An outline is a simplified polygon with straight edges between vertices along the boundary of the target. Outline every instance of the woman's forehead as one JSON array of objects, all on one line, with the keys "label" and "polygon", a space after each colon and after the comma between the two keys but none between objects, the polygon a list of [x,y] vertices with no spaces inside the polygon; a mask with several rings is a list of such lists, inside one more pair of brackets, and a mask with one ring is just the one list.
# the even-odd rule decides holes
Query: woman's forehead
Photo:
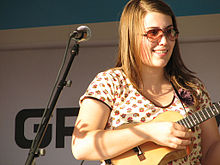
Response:
[{"label": "woman's forehead", "polygon": [[147,28],[165,28],[173,24],[171,16],[167,15],[157,12],[150,12],[146,14],[144,18],[144,26],[145,30]]}]

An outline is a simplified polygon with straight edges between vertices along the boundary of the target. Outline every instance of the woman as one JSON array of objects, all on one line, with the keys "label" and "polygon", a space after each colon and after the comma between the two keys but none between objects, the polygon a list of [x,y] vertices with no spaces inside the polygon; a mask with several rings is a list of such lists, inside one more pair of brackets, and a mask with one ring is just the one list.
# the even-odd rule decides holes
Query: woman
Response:
[{"label": "woman", "polygon": [[[80,100],[80,111],[76,122],[72,140],[72,152],[76,159],[87,160],[102,160],[113,159],[131,149],[147,142],[153,142],[158,145],[168,147],[177,150],[186,150],[188,145],[193,145],[192,151],[182,158],[175,160],[170,160],[169,164],[220,164],[220,160],[217,153],[220,153],[220,139],[215,118],[202,123],[200,126],[196,125],[192,131],[185,126],[168,120],[166,121],[150,122],[168,111],[174,112],[175,111],[179,112],[182,116],[186,116],[211,104],[209,97],[202,83],[183,63],[180,56],[178,41],[178,30],[175,17],[171,9],[163,2],[159,0],[132,0],[127,3],[122,14],[120,22],[120,38],[118,60],[116,67],[98,74]],[[118,127],[127,123],[142,123],[130,125],[122,129],[115,129]]]}]

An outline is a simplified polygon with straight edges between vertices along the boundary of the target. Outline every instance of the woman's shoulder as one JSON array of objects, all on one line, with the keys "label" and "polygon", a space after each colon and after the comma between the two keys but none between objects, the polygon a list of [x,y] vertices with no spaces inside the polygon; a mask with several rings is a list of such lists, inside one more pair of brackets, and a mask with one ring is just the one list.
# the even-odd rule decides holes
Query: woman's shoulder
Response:
[{"label": "woman's shoulder", "polygon": [[120,81],[127,80],[127,77],[124,72],[121,68],[110,68],[110,69],[100,72],[97,74],[96,79],[100,80],[103,79],[109,81]]},{"label": "woman's shoulder", "polygon": [[211,105],[211,100],[207,89],[205,83],[200,80],[199,79],[196,83],[195,92],[196,92],[196,96],[198,100],[198,105],[197,109],[200,108],[204,108]]},{"label": "woman's shoulder", "polygon": [[203,80],[197,80],[195,84],[196,85],[195,90],[198,96],[199,95],[208,95],[208,92],[206,86],[204,82],[201,81]]},{"label": "woman's shoulder", "polygon": [[117,77],[124,76],[124,72],[123,72],[122,68],[118,67],[114,68],[111,68],[104,71],[98,73],[98,75],[106,76],[110,76],[115,77],[116,76]]}]

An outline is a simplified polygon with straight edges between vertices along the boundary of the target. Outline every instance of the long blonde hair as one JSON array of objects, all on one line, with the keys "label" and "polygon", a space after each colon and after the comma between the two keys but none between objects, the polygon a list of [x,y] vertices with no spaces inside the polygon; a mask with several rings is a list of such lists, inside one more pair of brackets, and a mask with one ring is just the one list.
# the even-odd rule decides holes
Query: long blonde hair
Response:
[{"label": "long blonde hair", "polygon": [[[130,0],[126,5],[122,13],[119,26],[119,38],[120,36],[119,42],[118,57],[116,67],[121,67],[132,83],[140,91],[140,84],[142,83],[140,63],[141,63],[140,55],[141,53],[141,45],[142,35],[144,31],[144,27],[143,22],[144,22],[144,18],[148,12],[158,12],[167,15],[171,16],[174,28],[178,30],[175,16],[172,10],[167,4],[160,0]],[[173,83],[176,88],[182,88],[190,90],[194,96],[196,102],[197,99],[194,94],[194,88],[198,79],[191,70],[188,69],[184,64],[180,54],[178,39],[176,39],[175,45],[170,59],[168,63],[165,68],[165,76]]]}]

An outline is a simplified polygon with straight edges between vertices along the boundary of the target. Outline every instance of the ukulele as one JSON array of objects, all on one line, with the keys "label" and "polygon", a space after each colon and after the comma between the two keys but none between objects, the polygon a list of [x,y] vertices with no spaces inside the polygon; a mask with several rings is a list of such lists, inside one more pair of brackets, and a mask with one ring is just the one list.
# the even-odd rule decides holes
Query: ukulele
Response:
[{"label": "ukulele", "polygon": [[[181,150],[173,149],[171,148],[158,145],[152,142],[147,142],[143,144],[118,156],[111,159],[111,163],[109,164],[116,165],[164,165],[171,161],[179,159],[184,157],[191,152],[192,148],[192,144],[185,150]],[[213,103],[213,105],[207,108],[197,111],[194,113],[183,118],[183,117],[180,113],[173,111],[168,111],[163,113],[159,115],[154,119],[150,122],[155,122],[168,121],[175,122],[188,128],[191,129],[195,126],[200,124],[205,121],[211,118],[220,114],[220,102],[216,103]],[[138,124],[142,124],[140,123],[133,123],[129,124],[124,124],[116,128],[117,129],[121,129],[130,127],[131,125]],[[107,162],[109,161],[108,159]]]}]

